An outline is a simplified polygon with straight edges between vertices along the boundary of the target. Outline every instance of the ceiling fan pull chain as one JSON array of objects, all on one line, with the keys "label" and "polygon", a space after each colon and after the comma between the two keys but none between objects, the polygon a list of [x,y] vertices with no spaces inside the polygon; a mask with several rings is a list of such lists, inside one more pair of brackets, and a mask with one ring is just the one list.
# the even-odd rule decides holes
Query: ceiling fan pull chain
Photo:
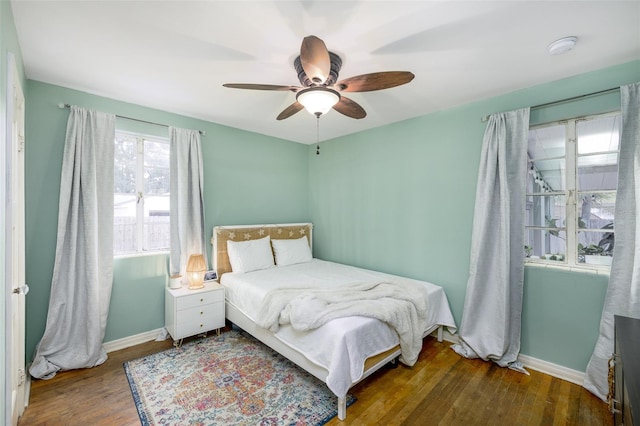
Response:
[{"label": "ceiling fan pull chain", "polygon": [[318,155],[320,154],[319,139],[319,125],[320,115],[316,115],[317,119],[317,141],[316,154]]}]

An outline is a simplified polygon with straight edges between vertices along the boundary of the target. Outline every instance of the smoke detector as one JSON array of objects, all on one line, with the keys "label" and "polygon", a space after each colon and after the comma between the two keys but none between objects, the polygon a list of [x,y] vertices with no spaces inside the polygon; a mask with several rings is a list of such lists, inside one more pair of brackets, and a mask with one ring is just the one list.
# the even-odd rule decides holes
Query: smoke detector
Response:
[{"label": "smoke detector", "polygon": [[558,55],[563,54],[573,49],[577,42],[577,37],[573,36],[569,36],[557,40],[549,44],[547,48],[549,55]]}]

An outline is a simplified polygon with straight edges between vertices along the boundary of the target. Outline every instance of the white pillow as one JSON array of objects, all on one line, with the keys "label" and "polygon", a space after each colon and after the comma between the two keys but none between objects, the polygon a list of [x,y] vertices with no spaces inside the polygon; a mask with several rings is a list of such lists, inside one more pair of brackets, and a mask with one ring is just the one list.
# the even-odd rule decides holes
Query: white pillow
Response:
[{"label": "white pillow", "polygon": [[273,254],[271,250],[270,241],[270,236],[259,239],[238,242],[227,240],[227,250],[229,259],[233,272],[242,272],[242,273],[269,268],[274,266]]},{"label": "white pillow", "polygon": [[273,249],[277,266],[283,266],[300,263],[308,262],[312,260],[312,256],[307,237],[305,236],[297,239],[276,239],[272,240]]}]

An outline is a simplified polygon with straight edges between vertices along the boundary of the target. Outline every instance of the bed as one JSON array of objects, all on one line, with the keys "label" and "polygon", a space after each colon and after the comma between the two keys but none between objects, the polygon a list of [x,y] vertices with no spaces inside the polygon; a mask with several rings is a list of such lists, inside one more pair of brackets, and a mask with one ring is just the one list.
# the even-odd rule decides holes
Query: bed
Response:
[{"label": "bed", "polygon": [[[414,362],[421,347],[423,337],[436,331],[439,342],[443,337],[443,326],[454,334],[456,327],[444,290],[440,287],[429,283],[312,258],[313,228],[311,223],[267,225],[218,226],[213,229],[212,263],[225,290],[225,314],[227,319],[325,383],[337,397],[339,419],[346,419],[346,396],[347,390],[387,364],[405,356]],[[393,291],[391,284],[404,292],[411,290],[425,304],[423,309],[393,308],[405,312],[418,327],[399,327],[385,322],[386,316],[379,318],[356,314],[342,317],[343,313],[329,312],[326,318],[319,314],[317,320],[307,313],[315,310],[306,305],[295,306],[292,302],[306,299],[302,296],[289,300],[290,294],[325,297],[341,297],[345,291],[344,303],[363,286],[375,291]],[[381,303],[378,296],[372,296],[370,300],[359,301],[347,306],[377,312],[378,308],[368,303]],[[408,336],[419,332],[417,347],[410,347]],[[307,323],[304,330],[297,324],[301,321]],[[392,318],[398,317],[389,306]],[[418,311],[420,321],[415,320]]]}]

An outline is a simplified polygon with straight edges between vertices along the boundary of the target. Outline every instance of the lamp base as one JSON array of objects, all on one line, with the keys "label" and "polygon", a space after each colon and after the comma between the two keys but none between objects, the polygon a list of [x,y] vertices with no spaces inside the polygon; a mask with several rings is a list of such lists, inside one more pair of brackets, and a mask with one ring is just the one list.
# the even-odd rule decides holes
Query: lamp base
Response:
[{"label": "lamp base", "polygon": [[189,284],[188,289],[193,290],[201,289],[204,288],[204,284],[203,283],[201,284]]}]

